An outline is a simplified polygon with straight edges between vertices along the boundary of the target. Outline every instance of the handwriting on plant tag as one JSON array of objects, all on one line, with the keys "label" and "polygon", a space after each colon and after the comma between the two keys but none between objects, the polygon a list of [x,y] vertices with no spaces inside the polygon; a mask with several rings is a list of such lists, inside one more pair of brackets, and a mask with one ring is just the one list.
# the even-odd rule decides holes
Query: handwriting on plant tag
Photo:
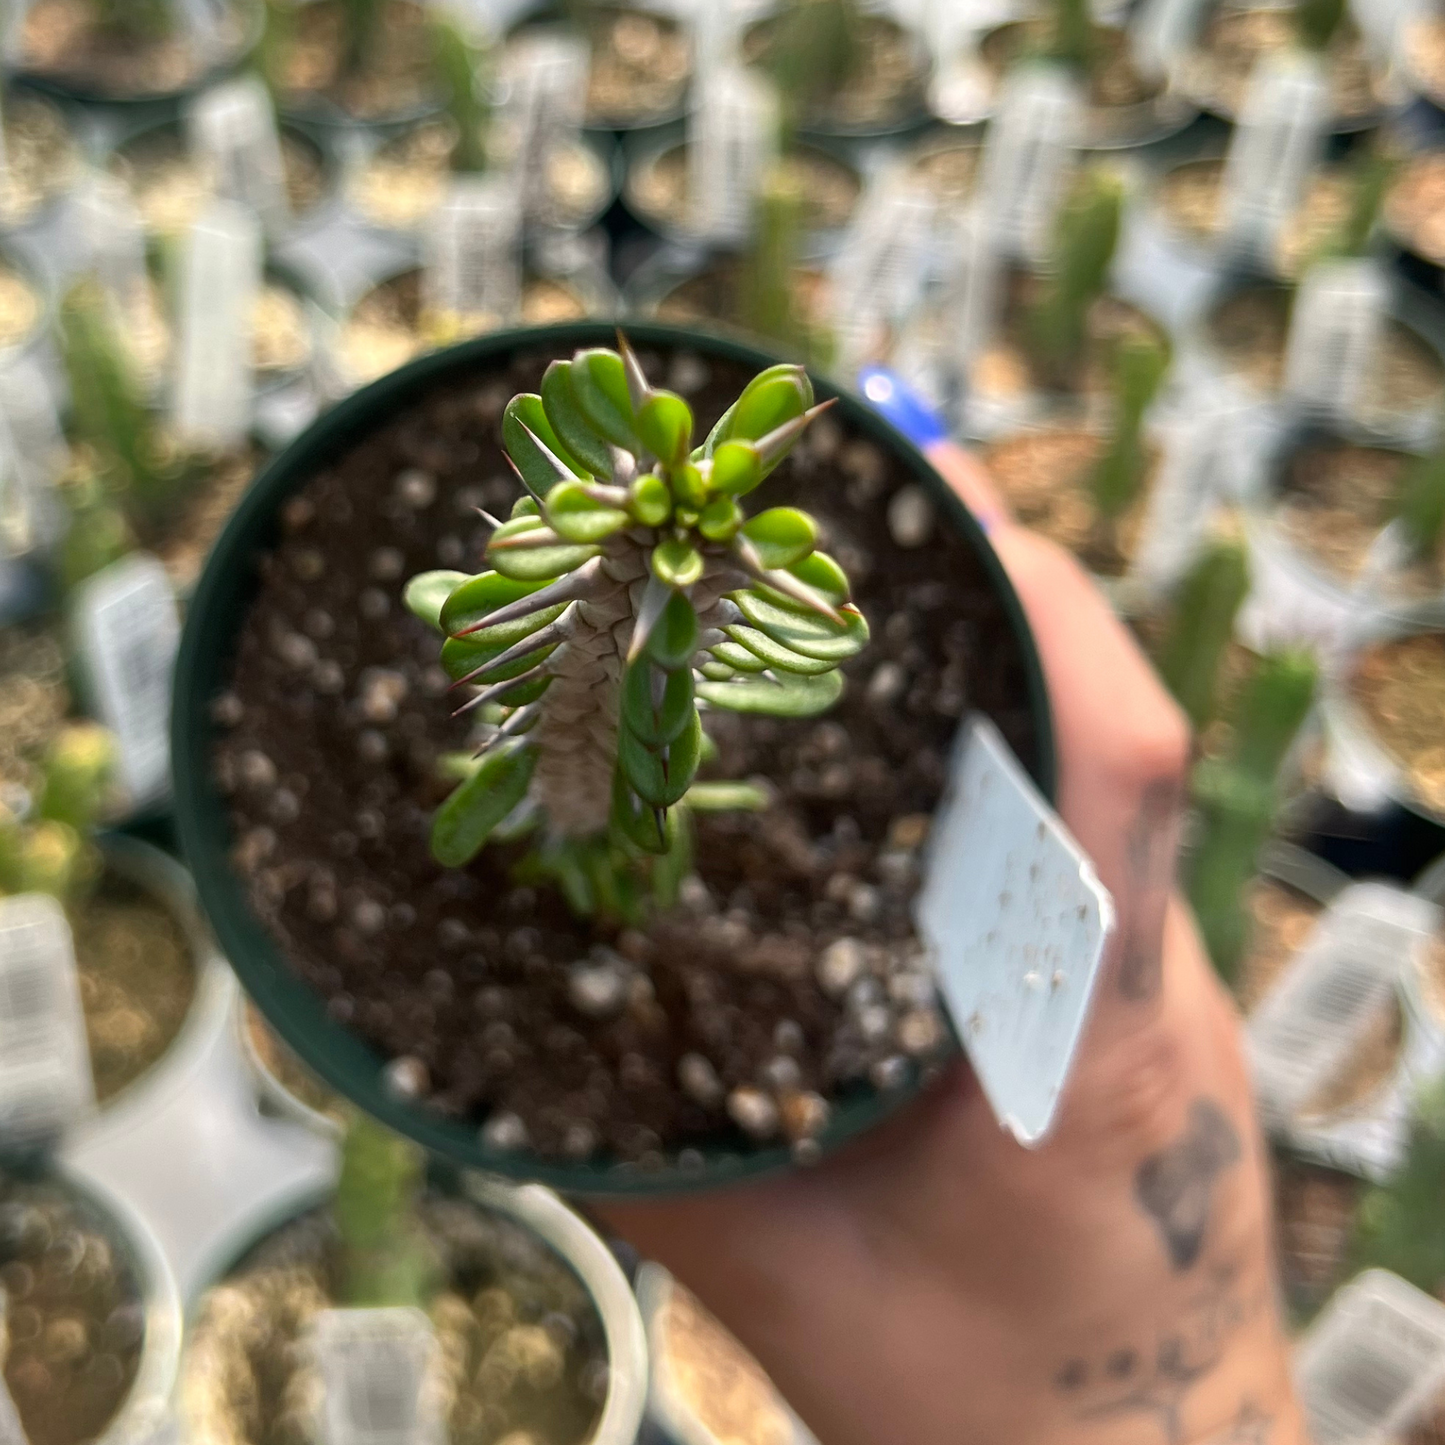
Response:
[{"label": "handwriting on plant tag", "polygon": [[137,552],[86,580],[75,602],[75,622],[78,652],[97,717],[117,736],[120,778],[135,805],[151,802],[164,794],[169,782],[169,729],[171,678],[181,629],[175,596],[164,568],[154,556]]},{"label": "handwriting on plant tag", "polygon": [[429,324],[442,330],[500,326],[514,318],[520,306],[521,280],[519,216],[516,193],[504,178],[488,176],[456,178],[424,241],[423,310]]},{"label": "handwriting on plant tag", "polygon": [[216,195],[245,204],[258,213],[269,228],[282,228],[290,217],[279,133],[269,94],[260,77],[245,75],[210,88],[195,100],[188,118],[193,147],[214,177]]},{"label": "handwriting on plant tag", "polygon": [[688,172],[688,204],[690,228],[712,241],[736,241],[745,239],[752,224],[753,208],[764,172],[777,153],[779,110],[776,93],[751,70],[738,66],[711,69],[699,86],[700,94],[692,116],[687,154]]},{"label": "handwriting on plant tag", "polygon": [[445,1434],[435,1387],[439,1348],[430,1322],[420,1310],[407,1308],[329,1309],[317,1315],[313,1345],[323,1384],[322,1445],[443,1445]]},{"label": "handwriting on plant tag", "polygon": [[1297,403],[1313,412],[1345,419],[1356,414],[1364,385],[1375,370],[1375,362],[1387,317],[1391,286],[1381,267],[1367,258],[1316,263],[1300,282],[1293,309],[1285,357],[1285,390]]},{"label": "handwriting on plant tag", "polygon": [[504,70],[505,96],[497,128],[502,147],[508,155],[508,171],[515,186],[519,188],[529,211],[545,204],[545,181],[549,156],[578,137],[584,119],[590,54],[587,44],[579,37],[548,31],[525,35],[510,47]]},{"label": "handwriting on plant tag", "polygon": [[94,1091],[71,932],[61,905],[48,895],[27,892],[0,899],[0,1140],[29,1141],[52,1135],[94,1107]]}]

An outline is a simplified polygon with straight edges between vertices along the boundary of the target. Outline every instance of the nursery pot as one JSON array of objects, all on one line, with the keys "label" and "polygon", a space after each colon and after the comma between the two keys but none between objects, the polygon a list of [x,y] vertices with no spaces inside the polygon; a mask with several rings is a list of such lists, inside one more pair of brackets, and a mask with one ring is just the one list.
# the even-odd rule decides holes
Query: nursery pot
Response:
[{"label": "nursery pot", "polygon": [[[293,971],[277,942],[252,909],[244,881],[233,865],[229,811],[213,768],[213,747],[219,734],[210,706],[227,681],[241,626],[260,585],[259,555],[278,539],[284,504],[320,471],[440,386],[476,375],[480,384],[518,353],[533,358],[568,355],[577,347],[609,344],[615,333],[606,322],[579,322],[550,327],[497,332],[421,358],[348,398],[316,423],[269,466],[240,504],[215,547],[191,601],[176,670],[172,724],[175,807],[179,836],[222,950],[280,1038],[327,1084],[399,1132],[459,1164],[593,1195],[653,1193],[716,1185],[780,1170],[793,1158],[786,1145],[743,1145],[729,1137],[691,1152],[690,1165],[644,1169],[603,1159],[571,1164],[483,1143],[476,1119],[466,1123],[409,1100],[387,1085],[387,1059],[329,1014],[326,1001]],[[1020,693],[1006,704],[1032,727],[1032,756],[1021,759],[1044,795],[1052,796],[1055,778],[1050,712],[1042,671],[1022,610],[1001,565],[972,516],[917,450],[860,401],[820,381],[819,393],[838,396],[839,423],[873,447],[932,502],[940,527],[977,560],[979,584],[996,603],[998,637],[1009,637]],[[647,322],[630,326],[630,339],[641,350],[662,348],[757,372],[775,359],[742,342]],[[912,1075],[905,1085],[882,1093],[860,1083],[834,1095],[830,1124],[816,1142],[825,1151],[871,1127],[919,1088]]]},{"label": "nursery pot", "polygon": [[[633,1445],[641,1428],[646,1407],[649,1379],[648,1343],[641,1315],[625,1273],[605,1243],[585,1220],[548,1189],[535,1185],[519,1185],[469,1172],[437,1170],[430,1192],[464,1201],[482,1212],[497,1215],[537,1238],[579,1280],[600,1321],[608,1358],[608,1388],[587,1445]],[[231,1241],[230,1262],[217,1276],[217,1284],[234,1271],[247,1255],[270,1235],[331,1200],[331,1191],[309,1198],[284,1218],[254,1221],[247,1235]],[[188,1427],[183,1391],[181,1429]]]}]

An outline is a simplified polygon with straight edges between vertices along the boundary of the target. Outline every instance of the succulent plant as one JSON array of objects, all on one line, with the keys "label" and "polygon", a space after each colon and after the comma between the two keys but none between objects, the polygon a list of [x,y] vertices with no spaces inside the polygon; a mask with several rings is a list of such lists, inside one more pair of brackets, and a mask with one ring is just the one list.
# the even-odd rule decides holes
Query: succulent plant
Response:
[{"label": "succulent plant", "polygon": [[1168,630],[1158,651],[1157,664],[1164,681],[1197,730],[1204,728],[1216,715],[1220,667],[1233,635],[1235,619],[1249,589],[1248,551],[1236,537],[1219,537],[1206,550],[1181,582],[1173,601]]},{"label": "succulent plant", "polygon": [[799,356],[812,358],[815,337],[799,315],[794,294],[802,223],[803,193],[795,175],[784,165],[771,166],[763,178],[755,203],[752,241],[744,257],[739,300],[739,319],[753,334],[770,339]]},{"label": "succulent plant", "polygon": [[1327,48],[1338,30],[1347,8],[1346,0],[1295,0],[1295,29],[1300,42],[1305,48],[1319,51]]},{"label": "succulent plant", "polygon": [[1085,170],[1065,202],[1056,224],[1054,252],[1037,299],[1028,317],[1028,335],[1036,356],[1046,369],[1056,373],[1076,361],[1084,346],[1088,310],[1105,289],[1118,240],[1123,206],[1123,187],[1118,179],[1097,167]]},{"label": "succulent plant", "polygon": [[1054,0],[1050,19],[1051,27],[1047,53],[1049,58],[1087,72],[1093,58],[1093,21],[1088,0]]},{"label": "succulent plant", "polygon": [[495,833],[537,829],[529,863],[556,878],[577,909],[634,912],[635,879],[649,857],[660,859],[653,887],[674,879],[686,860],[686,807],[759,806],[766,800],[747,785],[698,784],[696,772],[710,750],[699,707],[786,716],[814,715],[833,705],[844,685],[836,666],[865,646],[869,632],[838,563],[816,549],[817,525],[804,511],[777,506],[748,518],[739,503],[782,461],[820,410],[803,367],[777,364],[753,378],[699,447],[693,445],[694,414],[680,396],[652,387],[624,338],[618,350],[590,349],[550,364],[539,394],[520,394],[504,410],[503,442],[525,490],[507,522],[495,522],[482,575],[422,574],[407,587],[408,605],[447,634],[441,661],[454,680],[477,689],[462,710],[493,709],[478,760],[435,817],[431,846],[441,863],[460,867]]},{"label": "succulent plant", "polygon": [[1148,458],[1142,441],[1143,419],[1162,382],[1169,365],[1168,348],[1160,341],[1149,335],[1128,335],[1116,342],[1112,359],[1113,423],[1108,448],[1095,467],[1090,481],[1096,508],[1100,516],[1113,520],[1125,513],[1140,493],[1146,474]]},{"label": "succulent plant", "polygon": [[72,902],[99,873],[99,859],[91,835],[102,811],[115,759],[114,741],[108,731],[93,723],[77,722],[64,725],[54,736],[42,762],[42,786],[23,816],[0,803],[0,894],[44,892],[66,903]]},{"label": "succulent plant", "polygon": [[841,91],[859,67],[861,52],[861,27],[858,0],[785,0],[779,12],[767,62],[779,90],[788,126],[794,126],[800,117],[820,107]]},{"label": "succulent plant", "polygon": [[433,13],[429,18],[436,77],[446,95],[446,108],[457,134],[457,142],[451,158],[452,169],[457,172],[472,173],[486,171],[489,110],[478,76],[480,52],[457,21],[444,13]]},{"label": "succulent plant", "polygon": [[1417,557],[1434,556],[1445,536],[1445,447],[1415,461],[1405,476],[1397,515],[1405,534],[1406,542]]},{"label": "succulent plant", "polygon": [[358,1113],[349,1122],[342,1145],[340,1174],[331,1210],[339,1241],[339,1302],[354,1308],[424,1306],[437,1275],[437,1262],[417,1221],[416,1210],[424,1179],[425,1156],[420,1148]]},{"label": "succulent plant", "polygon": [[1190,897],[1216,971],[1232,984],[1247,940],[1248,928],[1242,902],[1246,886],[1254,874],[1258,854],[1272,827],[1277,798],[1279,770],[1313,702],[1318,670],[1312,655],[1302,650],[1290,650],[1262,657],[1231,716],[1231,743],[1224,756],[1202,760],[1194,771],[1193,792],[1201,829],[1190,867]]}]

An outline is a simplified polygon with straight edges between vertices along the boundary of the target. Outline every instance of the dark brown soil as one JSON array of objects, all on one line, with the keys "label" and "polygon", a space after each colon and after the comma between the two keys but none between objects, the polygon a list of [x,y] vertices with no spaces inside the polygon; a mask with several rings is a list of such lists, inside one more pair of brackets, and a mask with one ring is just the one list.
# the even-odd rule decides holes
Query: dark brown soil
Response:
[{"label": "dark brown soil", "polygon": [[1321,1306],[1342,1280],[1354,1227],[1354,1218],[1363,1187],[1359,1180],[1337,1171],[1298,1160],[1278,1160],[1274,1184],[1277,1243],[1282,1284],[1292,1310],[1309,1314]]},{"label": "dark brown soil", "polygon": [[[428,815],[448,789],[435,775],[438,754],[463,743],[463,729],[450,721],[435,639],[399,605],[405,579],[424,568],[478,566],[486,534],[472,507],[506,511],[517,493],[497,446],[499,410],[515,391],[536,388],[548,356],[529,354],[502,374],[454,384],[389,423],[306,486],[283,510],[286,538],[262,563],[262,590],[242,626],[232,692],[218,699],[218,777],[231,796],[237,860],[255,906],[303,978],[329,1000],[330,1011],[425,1085],[436,1108],[473,1121],[496,1109],[519,1117],[534,1148],[586,1157],[596,1148],[661,1163],[661,1152],[729,1134],[723,1103],[706,1087],[684,1096],[674,1082],[683,1055],[702,1054],[728,1091],[767,1080],[781,1095],[834,1094],[874,1066],[880,1082],[906,1077],[905,1053],[929,1054],[939,1043],[927,974],[918,964],[909,915],[918,851],[945,778],[947,752],[964,711],[982,707],[1026,761],[1035,755],[1023,664],[1004,612],[967,545],[940,522],[929,547],[905,551],[889,539],[888,499],[907,479],[877,446],[826,419],[770,481],[765,501],[810,507],[851,578],[875,641],[846,668],[850,686],[831,716],[799,722],[709,714],[723,777],[767,776],[778,795],[766,812],[698,818],[698,880],[684,887],[685,907],[644,934],[578,921],[553,891],[515,885],[507,876],[516,854],[493,847],[464,872],[440,870],[427,853]],[[704,428],[747,379],[737,366],[686,355],[644,358],[651,376],[690,396]],[[621,1016],[589,1019],[568,1001],[568,969],[598,943],[618,948],[617,968],[637,966]],[[858,945],[851,987],[826,993],[813,974],[827,946],[846,938]]]},{"label": "dark brown soil", "polygon": [[[539,1445],[577,1445],[591,1437],[608,1385],[608,1356],[601,1321],[587,1293],[570,1269],[535,1236],[507,1220],[461,1202],[437,1198],[422,1204],[420,1221],[438,1261],[441,1287],[426,1305],[441,1347],[446,1436],[451,1445],[497,1445],[526,1441]],[[314,1379],[302,1341],[316,1314],[337,1301],[338,1261],[330,1215],[317,1211],[285,1226],[260,1244],[200,1305],[180,1389],[188,1425],[207,1438],[245,1440],[251,1445],[293,1445],[311,1438],[309,1400]]]},{"label": "dark brown soil", "polygon": [[[1162,83],[1144,78],[1135,67],[1128,32],[1117,27],[1096,24],[1092,28],[1094,52],[1088,79],[1088,103],[1093,108],[1110,109],[1138,105],[1157,96],[1163,87]],[[978,48],[984,62],[1000,79],[1009,67],[1026,56],[1041,52],[1048,44],[1051,21],[1044,17],[1007,22],[985,35]]]},{"label": "dark brown soil", "polygon": [[100,1435],[126,1397],[135,1378],[144,1341],[145,1313],[138,1286],[123,1252],[92,1210],[49,1182],[26,1182],[0,1177],[0,1285],[8,1302],[9,1351],[4,1363],[5,1382],[17,1406],[29,1445],[79,1445]]}]

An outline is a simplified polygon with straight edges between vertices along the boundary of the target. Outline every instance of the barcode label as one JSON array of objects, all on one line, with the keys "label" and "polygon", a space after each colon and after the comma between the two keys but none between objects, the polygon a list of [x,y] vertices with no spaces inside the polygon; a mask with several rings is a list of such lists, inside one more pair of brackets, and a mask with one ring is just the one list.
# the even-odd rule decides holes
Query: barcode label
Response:
[{"label": "barcode label", "polygon": [[546,158],[556,149],[575,142],[584,120],[590,57],[588,45],[578,37],[552,32],[540,32],[523,36],[509,46],[503,70],[504,96],[496,129],[502,149],[507,153],[513,184],[520,189],[529,209],[545,203]]},{"label": "barcode label", "polygon": [[1280,224],[1297,209],[1309,177],[1322,149],[1329,110],[1328,83],[1322,67],[1314,57],[1293,54],[1263,59],[1255,68],[1225,162],[1222,185],[1222,208],[1226,232],[1236,246],[1263,257],[1271,253]]},{"label": "barcode label", "polygon": [[780,118],[775,92],[751,71],[737,66],[710,69],[700,83],[700,100],[693,114],[687,153],[689,212],[692,228],[708,239],[722,242],[744,240],[751,230],[753,206],[766,168],[776,155]]},{"label": "barcode label", "polygon": [[972,364],[991,339],[996,326],[1000,295],[998,251],[993,229],[981,207],[974,205],[954,218],[945,254],[949,257],[943,302],[952,361],[959,375],[966,378]]},{"label": "barcode label", "polygon": [[1345,889],[1323,915],[1302,949],[1248,1022],[1248,1048],[1262,1107],[1277,1126],[1288,1123],[1318,1092],[1338,1079],[1371,1029],[1396,997],[1405,971],[1432,934],[1439,912],[1429,903],[1383,884],[1358,884]]},{"label": "barcode label", "polygon": [[448,195],[428,231],[424,244],[423,294],[425,311],[436,321],[482,320],[495,327],[513,319],[520,305],[519,205],[512,185],[500,177],[467,177],[454,180]]},{"label": "barcode label", "polygon": [[1315,1445],[1362,1445],[1391,1437],[1433,1399],[1445,1377],[1445,1306],[1387,1271],[1371,1269],[1338,1294],[1298,1346],[1295,1361],[1296,1382]]},{"label": "barcode label", "polygon": [[1046,259],[1052,238],[1052,227],[1063,196],[1083,124],[1083,100],[1075,80],[1061,67],[1048,65],[1026,65],[1012,71],[1001,88],[997,111],[988,131],[982,156],[979,194],[1004,252],[1035,264]]},{"label": "barcode label", "polygon": [[249,206],[272,228],[284,225],[289,215],[279,134],[269,95],[263,82],[257,76],[243,76],[214,87],[196,99],[189,114],[189,129],[194,149],[206,162],[212,174],[217,195]]},{"label": "barcode label", "polygon": [[1300,283],[1293,309],[1285,359],[1285,390],[1307,410],[1338,417],[1350,417],[1357,411],[1362,385],[1372,371],[1389,306],[1389,284],[1383,271],[1367,258],[1315,264]]},{"label": "barcode label", "polygon": [[169,724],[171,680],[180,629],[176,600],[163,565],[149,554],[135,553],[88,579],[81,589],[75,608],[76,643],[92,693],[95,716],[116,734],[121,779],[134,803],[149,802],[164,794],[169,780]]},{"label": "barcode label", "polygon": [[53,898],[38,894],[23,894],[0,900],[0,1138],[28,1140],[55,1132],[94,1106],[94,1093],[71,934],[62,908]]},{"label": "barcode label", "polygon": [[437,1342],[429,1320],[420,1310],[402,1308],[325,1310],[316,1317],[314,1346],[324,1388],[322,1445],[443,1445],[444,1431],[436,1390]]}]

